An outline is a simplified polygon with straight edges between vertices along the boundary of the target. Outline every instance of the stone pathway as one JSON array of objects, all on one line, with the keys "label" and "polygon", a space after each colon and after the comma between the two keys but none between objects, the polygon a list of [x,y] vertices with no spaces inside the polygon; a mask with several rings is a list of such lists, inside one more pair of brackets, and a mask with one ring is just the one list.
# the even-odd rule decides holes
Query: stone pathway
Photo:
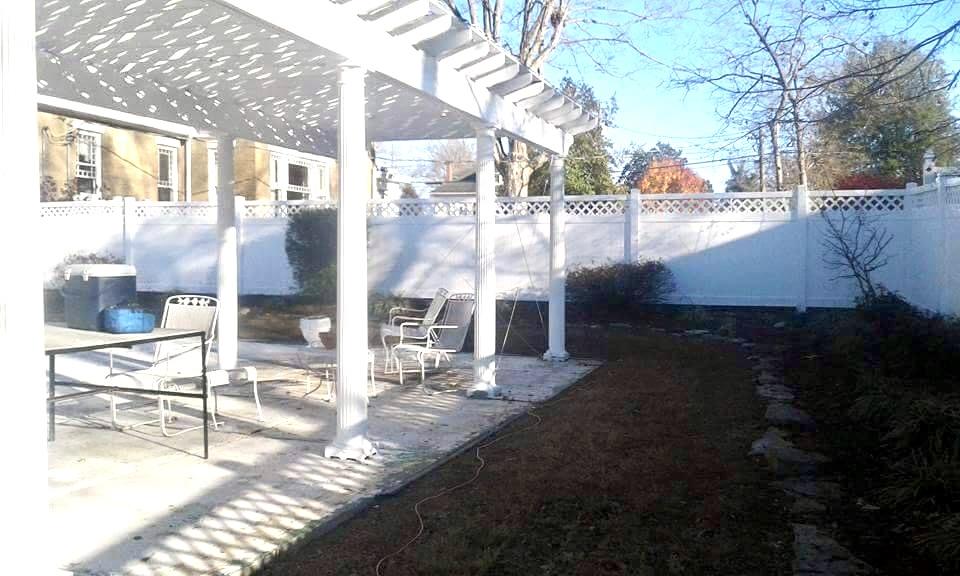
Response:
[{"label": "stone pathway", "polygon": [[794,537],[793,546],[794,555],[793,570],[794,576],[849,576],[875,574],[876,570],[856,557],[833,538],[825,527],[825,514],[830,506],[845,497],[839,484],[823,478],[823,468],[830,460],[822,454],[796,447],[814,445],[816,422],[809,414],[797,406],[796,393],[784,383],[781,360],[774,355],[756,352],[757,346],[741,338],[733,338],[714,334],[706,330],[688,330],[675,335],[730,342],[738,345],[750,354],[758,398],[767,404],[765,418],[770,426],[760,438],[753,442],[748,455],[762,460],[778,479],[773,484],[794,499],[790,512]]}]

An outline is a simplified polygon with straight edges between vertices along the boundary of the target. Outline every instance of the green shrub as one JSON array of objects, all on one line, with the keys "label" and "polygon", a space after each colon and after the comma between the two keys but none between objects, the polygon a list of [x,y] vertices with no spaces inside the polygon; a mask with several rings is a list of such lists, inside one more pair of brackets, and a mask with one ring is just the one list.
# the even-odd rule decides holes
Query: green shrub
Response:
[{"label": "green shrub", "polygon": [[301,295],[314,297],[319,305],[336,304],[337,290],[337,267],[335,263],[329,265],[321,270],[313,273],[304,280],[300,285]]},{"label": "green shrub", "polygon": [[109,253],[102,254],[92,253],[74,253],[65,257],[54,269],[48,282],[46,287],[50,289],[58,289],[63,287],[64,281],[64,273],[67,267],[71,265],[82,264],[121,264],[125,261],[121,258]]},{"label": "green shrub", "polygon": [[[337,210],[324,210],[304,210],[290,217],[287,227],[285,241],[285,249],[295,282],[302,293],[318,295],[326,288],[322,285],[330,278],[330,267],[336,265],[337,249]],[[335,272],[334,275],[333,289],[335,295]]]},{"label": "green shrub", "polygon": [[912,536],[914,545],[942,567],[946,573],[955,573],[960,566],[960,392],[954,372],[960,358],[960,323],[954,318],[928,314],[914,307],[896,294],[882,293],[876,297],[859,303],[855,313],[844,321],[821,327],[820,337],[825,347],[824,365],[829,366],[842,384],[836,399],[858,430],[860,441],[850,446],[879,468],[878,473],[865,479],[878,503],[892,513]]},{"label": "green shrub", "polygon": [[409,306],[406,299],[393,295],[378,293],[373,293],[368,296],[368,321],[378,323],[384,323],[388,321],[389,313],[391,308],[399,306]]},{"label": "green shrub", "polygon": [[613,314],[633,311],[640,306],[662,303],[675,287],[673,275],[663,262],[656,259],[631,263],[611,263],[590,267],[581,267],[573,269],[567,276],[567,297],[569,301],[590,307],[592,311],[609,314]]}]

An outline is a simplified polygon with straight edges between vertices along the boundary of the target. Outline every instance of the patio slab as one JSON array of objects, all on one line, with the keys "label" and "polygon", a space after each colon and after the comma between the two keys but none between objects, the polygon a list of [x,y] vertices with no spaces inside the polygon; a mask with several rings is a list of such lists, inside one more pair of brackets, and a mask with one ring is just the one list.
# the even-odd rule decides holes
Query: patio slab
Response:
[{"label": "patio slab", "polygon": [[[378,358],[378,395],[370,402],[370,437],[378,446],[379,454],[363,463],[323,459],[323,448],[335,434],[335,404],[329,402],[315,372],[304,370],[304,364],[333,359],[331,351],[311,351],[307,357],[304,346],[241,342],[241,364],[258,366],[265,422],[258,422],[249,386],[230,387],[221,396],[222,428],[210,432],[210,460],[201,459],[201,430],[170,438],[162,436],[155,424],[121,432],[109,429],[109,405],[105,397],[94,396],[57,404],[57,441],[49,443],[50,539],[57,566],[76,574],[178,575],[183,574],[239,574],[313,528],[378,494],[394,491],[465,443],[564,389],[591,371],[598,363],[582,361],[550,364],[533,357],[499,357],[498,379],[507,401],[471,400],[464,396],[472,378],[469,355],[456,355],[451,368],[432,375],[427,382],[445,392],[428,396],[417,386],[415,376],[404,387],[380,373],[382,358]],[[92,353],[58,358],[58,376],[96,382],[107,372],[106,354]],[[128,396],[119,403],[122,423],[142,421],[155,416],[156,400]],[[177,404],[182,416],[172,427],[196,424],[200,403]],[[146,350],[133,350],[122,363],[130,367],[148,357]]]}]

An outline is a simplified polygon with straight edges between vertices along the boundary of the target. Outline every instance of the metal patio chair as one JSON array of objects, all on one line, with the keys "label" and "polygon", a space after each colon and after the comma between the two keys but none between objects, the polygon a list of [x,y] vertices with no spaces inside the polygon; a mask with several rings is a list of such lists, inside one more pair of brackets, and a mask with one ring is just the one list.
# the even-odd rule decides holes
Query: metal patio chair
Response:
[{"label": "metal patio chair", "polygon": [[[194,385],[202,375],[201,361],[202,355],[200,345],[193,341],[187,343],[172,341],[159,343],[155,348],[152,364],[147,368],[124,372],[114,372],[114,356],[110,353],[110,372],[106,379],[123,378],[131,379],[141,387],[162,390],[178,390],[185,385]],[[215,337],[220,302],[215,298],[199,295],[176,295],[168,298],[164,306],[160,327],[176,329],[203,330],[205,334],[204,345],[208,356]],[[231,378],[232,371],[252,385],[259,420],[263,420],[258,390],[257,370],[240,368],[236,371],[208,370],[207,387],[213,398],[212,420],[215,429],[220,426],[216,418],[218,411],[217,388],[237,382],[235,378]],[[172,432],[168,431],[167,426],[175,417],[170,398],[158,395],[159,418],[126,426],[132,428],[159,422],[163,436],[174,436],[203,427],[195,426]],[[116,396],[111,392],[111,420],[114,427],[122,429],[117,417]]]},{"label": "metal patio chair", "polygon": [[449,297],[449,292],[443,288],[439,288],[428,307],[423,309],[403,307],[392,307],[388,314],[388,322],[380,325],[380,335],[384,353],[384,372],[387,373],[391,354],[387,342],[388,338],[410,341],[427,341],[429,327],[436,323],[438,317]]},{"label": "metal patio chair", "polygon": [[449,354],[459,352],[463,347],[475,309],[475,300],[473,294],[459,294],[448,297],[443,318],[439,324],[434,324],[426,328],[426,338],[421,342],[405,342],[405,335],[391,350],[391,357],[399,374],[401,386],[404,372],[400,354],[405,352],[413,355],[417,362],[420,374],[420,382],[425,392],[430,393],[425,384],[425,377],[427,357],[432,356],[434,361],[434,369],[439,368],[441,360],[450,361]]}]

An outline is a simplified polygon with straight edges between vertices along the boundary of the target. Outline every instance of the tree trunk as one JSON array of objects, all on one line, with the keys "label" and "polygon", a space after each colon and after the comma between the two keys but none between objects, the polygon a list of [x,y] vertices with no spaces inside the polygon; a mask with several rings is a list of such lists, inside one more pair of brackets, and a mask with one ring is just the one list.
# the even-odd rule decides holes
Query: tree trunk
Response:
[{"label": "tree trunk", "polygon": [[763,130],[761,129],[757,131],[758,145],[758,169],[760,192],[765,193],[767,190],[765,175],[765,163]]},{"label": "tree trunk", "polygon": [[528,146],[525,142],[510,141],[510,154],[506,162],[505,192],[507,196],[528,196],[529,192],[529,180],[533,171],[529,156]]},{"label": "tree trunk", "polygon": [[780,149],[779,136],[780,130],[779,119],[776,118],[770,122],[771,142],[774,161],[775,191],[783,191],[783,169],[782,154]]},{"label": "tree trunk", "polygon": [[795,112],[794,117],[795,144],[797,152],[797,166],[799,178],[799,184],[805,186],[808,184],[804,143],[803,140],[803,135],[799,119]]}]

